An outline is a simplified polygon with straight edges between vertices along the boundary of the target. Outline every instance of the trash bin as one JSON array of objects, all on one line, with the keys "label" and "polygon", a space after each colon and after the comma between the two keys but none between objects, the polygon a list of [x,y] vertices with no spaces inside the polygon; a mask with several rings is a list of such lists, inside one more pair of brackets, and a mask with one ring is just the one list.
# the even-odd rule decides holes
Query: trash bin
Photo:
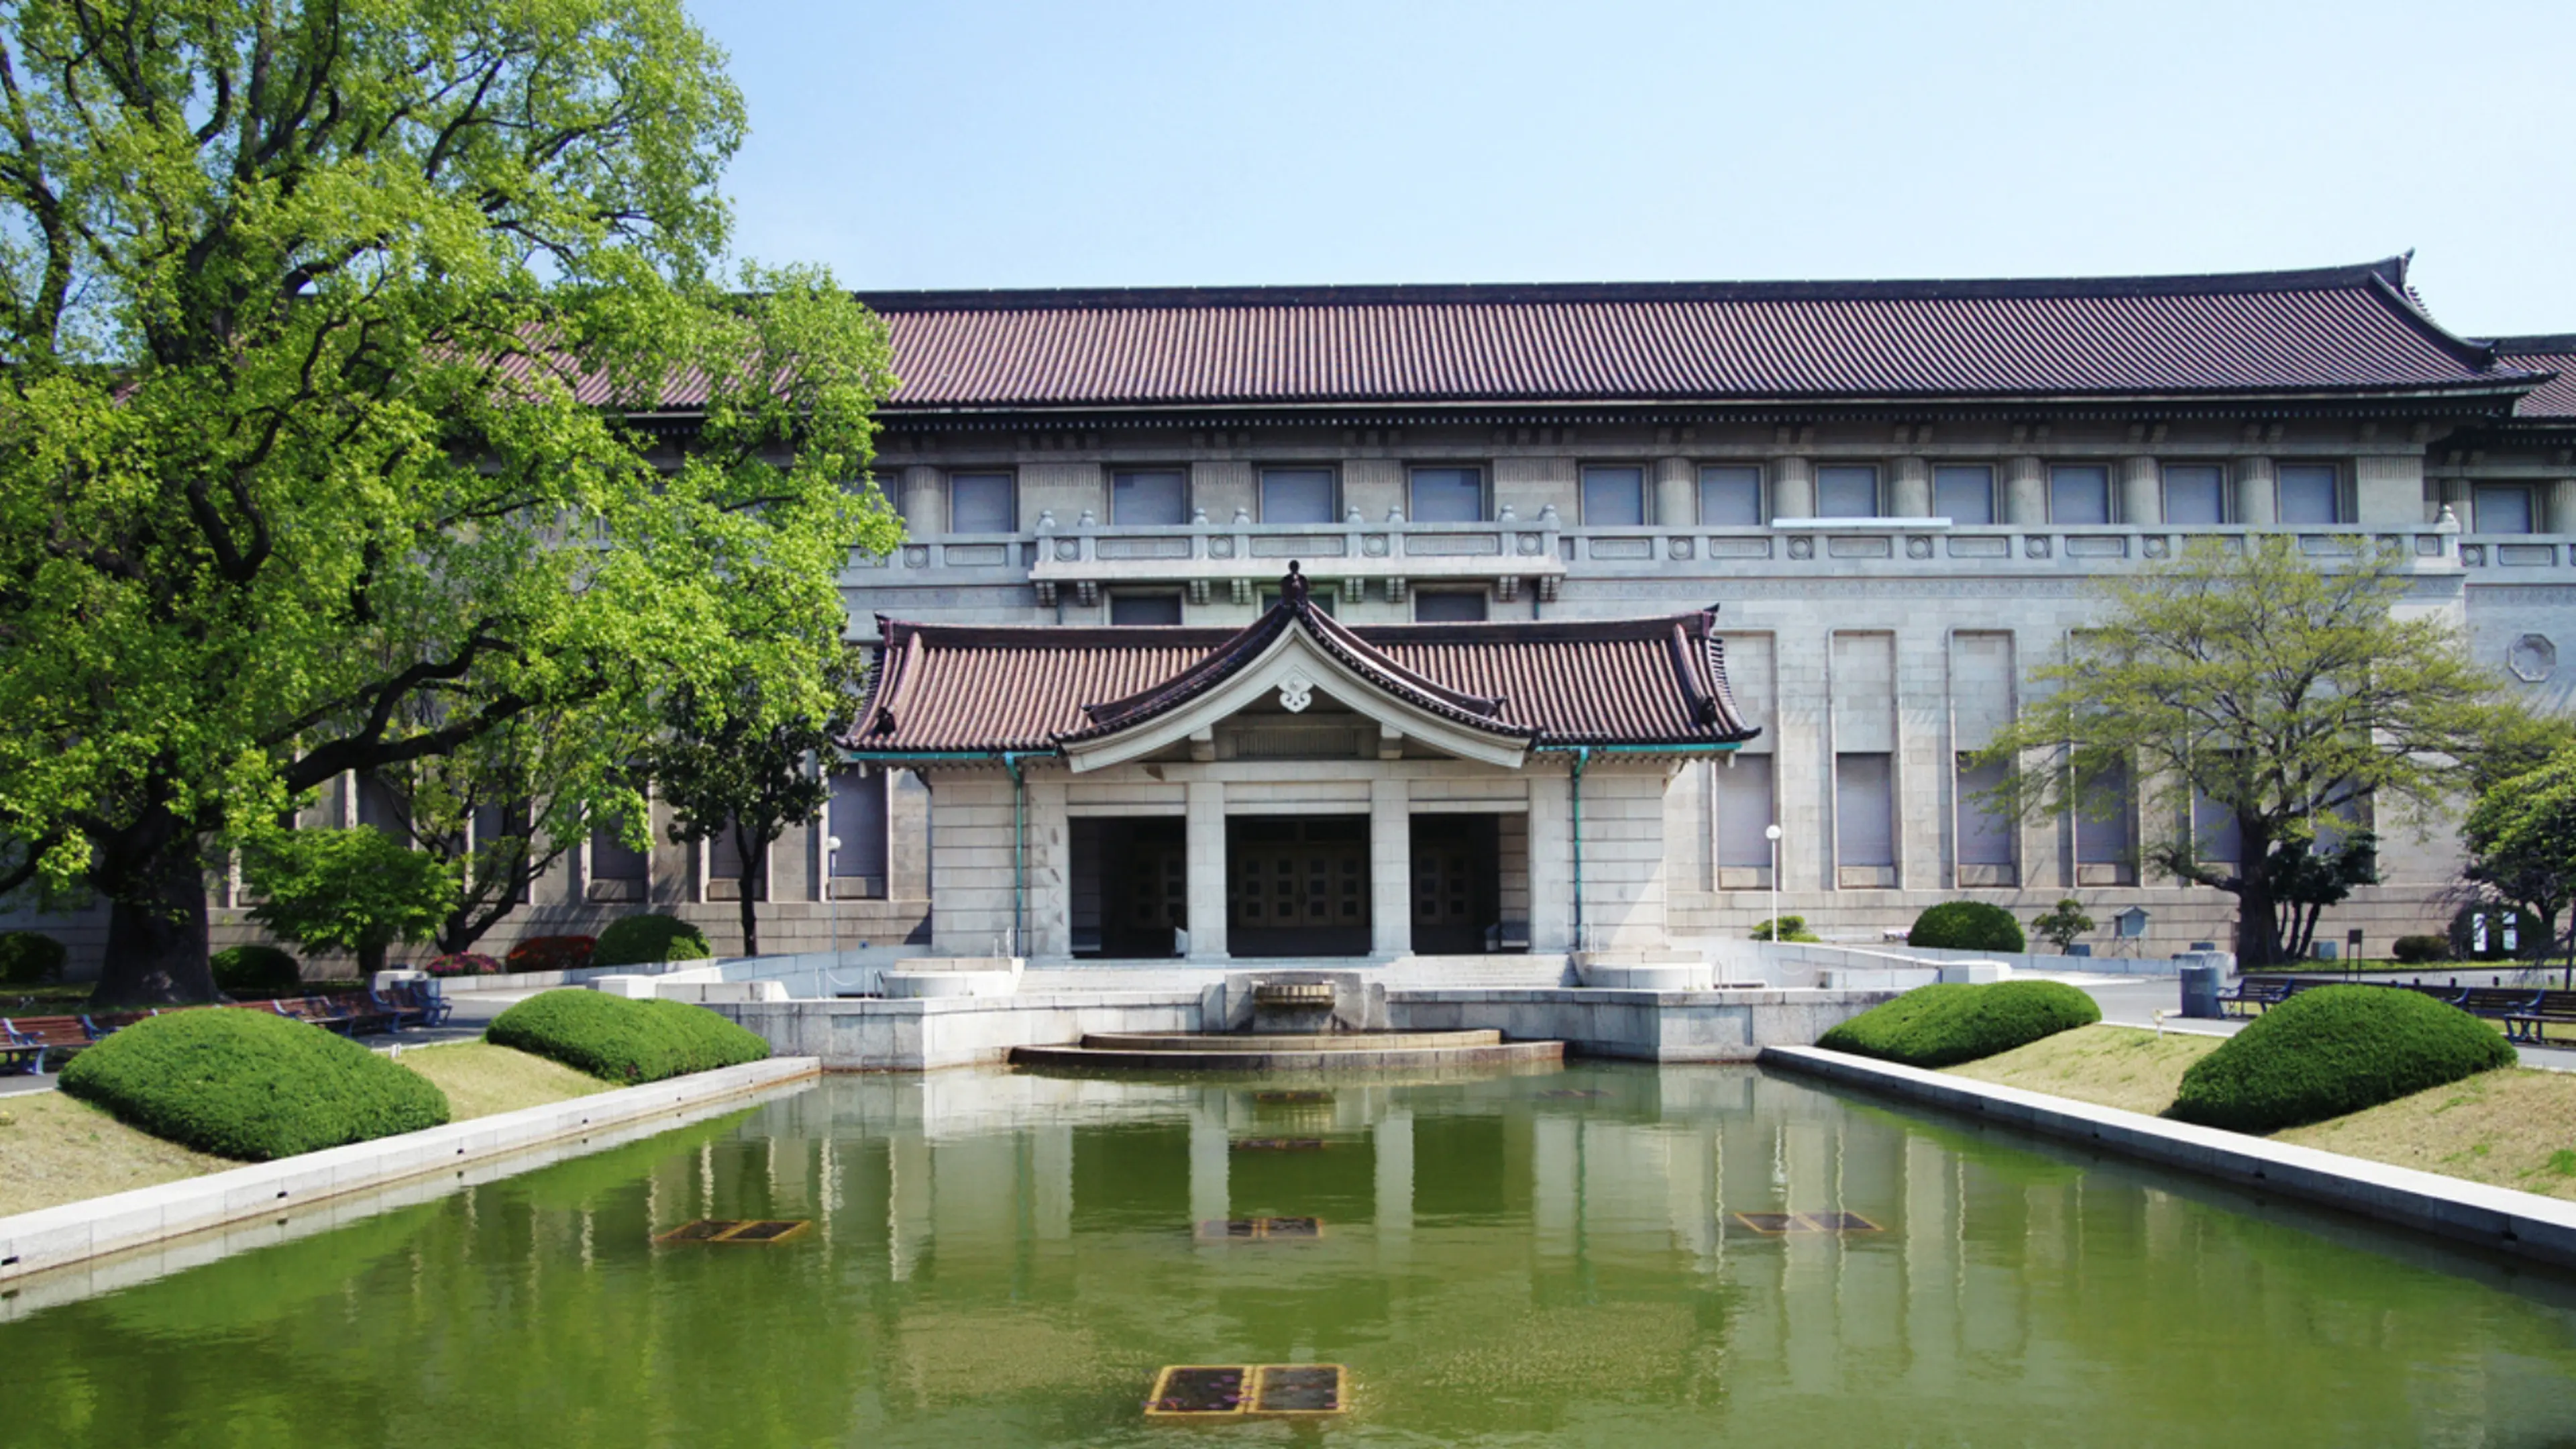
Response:
[{"label": "trash bin", "polygon": [[2213,964],[2184,964],[2179,968],[2181,1001],[2181,1015],[2186,1018],[2217,1019],[2222,1015],[2218,995],[2220,980],[2220,968]]}]

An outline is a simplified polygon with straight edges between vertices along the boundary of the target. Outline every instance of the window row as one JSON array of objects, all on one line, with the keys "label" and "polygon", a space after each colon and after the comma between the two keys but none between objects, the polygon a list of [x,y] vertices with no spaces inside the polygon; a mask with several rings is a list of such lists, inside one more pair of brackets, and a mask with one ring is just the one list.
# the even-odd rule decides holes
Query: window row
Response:
[{"label": "window row", "polygon": [[[1605,463],[1580,467],[1576,522],[1585,527],[1678,526],[1759,527],[1784,514],[1776,479],[1760,464],[1706,465],[1697,470],[1695,519],[1660,518],[1646,466]],[[2110,465],[2052,464],[2045,475],[2045,522],[2059,527],[2155,522],[2177,526],[2217,526],[2241,521],[2237,492],[2220,464],[2172,463],[2160,468],[2158,519],[2123,519]],[[1258,469],[1253,516],[1264,524],[1331,525],[1344,519],[1339,472],[1332,466],[1283,466]],[[1485,468],[1442,465],[1408,468],[1404,494],[1406,519],[1420,523],[1474,523],[1490,520],[1492,499]],[[1180,468],[1111,471],[1107,522],[1118,527],[1180,526],[1193,521],[1188,473]],[[1870,462],[1816,465],[1805,516],[1842,519],[1898,516],[1887,470]],[[1016,479],[1007,471],[960,471],[947,474],[946,532],[969,534],[1019,532]],[[2275,470],[2274,520],[2287,525],[2331,525],[2351,521],[2340,467],[2330,463],[2280,463]],[[1940,464],[1931,470],[1929,514],[1966,527],[2003,521],[1998,466],[1987,463]],[[2480,532],[2529,532],[2535,510],[2530,489],[2510,486],[2479,489]],[[914,526],[931,531],[943,520],[914,518]],[[2498,525],[2486,526],[2491,492]],[[2517,497],[2522,523],[2512,524]]]},{"label": "window row", "polygon": [[[1178,590],[1116,590],[1108,595],[1108,622],[1114,626],[1176,626],[1184,623],[1182,597]],[[1413,621],[1419,623],[1483,622],[1488,618],[1487,595],[1483,589],[1430,589],[1411,592]],[[1336,596],[1330,588],[1313,588],[1309,597],[1327,614],[1335,612]],[[1277,590],[1265,590],[1260,603],[1265,610],[1277,604]]]}]

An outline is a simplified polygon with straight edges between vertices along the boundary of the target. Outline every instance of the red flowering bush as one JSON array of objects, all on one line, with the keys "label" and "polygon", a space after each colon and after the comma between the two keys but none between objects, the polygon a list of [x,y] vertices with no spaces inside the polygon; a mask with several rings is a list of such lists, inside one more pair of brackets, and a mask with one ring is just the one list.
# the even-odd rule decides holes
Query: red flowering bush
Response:
[{"label": "red flowering bush", "polygon": [[584,969],[591,964],[597,938],[589,935],[572,934],[526,938],[509,949],[506,958],[506,969],[514,973]]},{"label": "red flowering bush", "polygon": [[422,969],[434,977],[448,977],[499,974],[503,969],[501,962],[488,955],[470,952],[459,952],[440,956],[428,961]]}]

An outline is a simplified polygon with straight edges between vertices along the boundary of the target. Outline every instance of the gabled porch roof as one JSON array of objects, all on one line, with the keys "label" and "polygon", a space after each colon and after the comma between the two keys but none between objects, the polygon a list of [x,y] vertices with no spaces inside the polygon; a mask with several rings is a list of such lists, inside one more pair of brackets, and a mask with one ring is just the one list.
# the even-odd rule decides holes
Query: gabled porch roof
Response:
[{"label": "gabled porch roof", "polygon": [[1517,759],[1530,747],[1557,745],[1717,747],[1753,738],[1729,692],[1713,611],[1639,619],[1384,626],[1345,626],[1314,604],[1293,564],[1278,603],[1240,631],[1160,627],[931,626],[881,618],[884,641],[872,690],[848,743],[870,756],[1059,753],[1106,762],[1115,741],[1158,738],[1209,709],[1222,709],[1259,678],[1311,664],[1309,683],[1365,714],[1427,722],[1458,751],[1490,760]]}]

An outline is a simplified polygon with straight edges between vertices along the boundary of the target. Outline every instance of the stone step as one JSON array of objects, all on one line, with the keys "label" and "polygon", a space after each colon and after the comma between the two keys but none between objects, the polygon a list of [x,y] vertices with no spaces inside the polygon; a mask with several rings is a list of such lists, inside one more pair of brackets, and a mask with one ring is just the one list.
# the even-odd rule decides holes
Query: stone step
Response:
[{"label": "stone step", "polygon": [[1421,1032],[1361,1032],[1328,1034],[1192,1033],[1086,1033],[1081,1044],[1086,1049],[1107,1051],[1257,1054],[1286,1051],[1337,1053],[1432,1048],[1460,1048],[1498,1045],[1503,1040],[1499,1030],[1483,1029]]}]

